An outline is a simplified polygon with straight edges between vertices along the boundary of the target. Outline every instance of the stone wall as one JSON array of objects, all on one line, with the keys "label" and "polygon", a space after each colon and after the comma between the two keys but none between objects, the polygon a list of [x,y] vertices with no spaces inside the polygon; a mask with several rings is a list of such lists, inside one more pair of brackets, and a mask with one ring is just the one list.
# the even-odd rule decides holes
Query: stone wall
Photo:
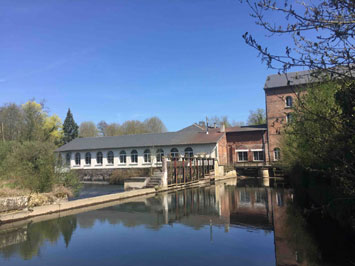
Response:
[{"label": "stone wall", "polygon": [[20,210],[24,209],[28,207],[29,199],[29,197],[27,196],[20,196],[16,197],[12,197],[0,198],[0,212],[4,212],[16,210]]}]

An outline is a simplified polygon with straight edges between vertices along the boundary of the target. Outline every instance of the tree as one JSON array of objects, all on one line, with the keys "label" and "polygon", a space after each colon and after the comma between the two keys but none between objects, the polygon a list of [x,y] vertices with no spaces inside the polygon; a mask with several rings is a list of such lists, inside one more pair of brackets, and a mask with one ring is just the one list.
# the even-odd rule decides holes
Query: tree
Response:
[{"label": "tree", "polygon": [[6,104],[0,108],[0,141],[20,140],[23,127],[24,126],[23,121],[23,115],[21,107],[13,103],[9,103],[11,104]]},{"label": "tree", "polygon": [[333,77],[354,78],[355,60],[354,37],[355,37],[354,30],[355,21],[354,17],[355,9],[355,5],[353,1],[328,0],[299,2],[290,4],[287,0],[280,1],[262,0],[241,0],[241,2],[246,2],[251,9],[252,15],[255,19],[257,24],[270,33],[273,38],[279,37],[283,40],[288,37],[293,43],[291,47],[286,46],[283,53],[274,53],[269,49],[258,42],[252,35],[247,32],[243,36],[247,44],[253,47],[259,51],[262,61],[267,63],[268,67],[280,70],[285,72],[294,67],[305,67],[309,69],[318,70],[332,75]]},{"label": "tree", "polygon": [[164,124],[161,120],[161,119],[155,116],[156,117],[153,117],[146,119],[143,123],[147,131],[147,132],[152,133],[162,133],[167,131],[167,130]]},{"label": "tree", "polygon": [[106,129],[108,126],[108,124],[103,120],[101,121],[97,124],[97,127],[101,136],[106,136]]},{"label": "tree", "polygon": [[99,132],[95,124],[96,123],[94,123],[90,121],[85,121],[80,124],[79,131],[79,137],[97,137]]},{"label": "tree", "polygon": [[69,108],[63,126],[63,142],[64,144],[69,142],[74,139],[78,137],[78,126],[75,122],[72,114]]},{"label": "tree", "polygon": [[117,123],[110,123],[112,124],[108,124],[105,129],[105,136],[117,136],[122,135],[122,131],[121,126]]},{"label": "tree", "polygon": [[[286,46],[284,52],[276,53],[261,44],[249,32],[243,35],[246,43],[258,51],[262,60],[268,67],[285,73],[286,77],[289,70],[295,68],[304,68],[311,71],[312,78],[310,83],[323,84],[331,84],[337,88],[331,98],[335,100],[335,109],[326,108],[330,113],[315,112],[315,108],[323,103],[321,99],[316,97],[310,106],[307,98],[300,97],[301,94],[295,93],[299,107],[303,109],[304,114],[313,115],[314,124],[312,128],[316,128],[323,124],[327,125],[317,136],[321,133],[320,139],[327,139],[328,143],[323,143],[325,147],[330,143],[337,143],[331,154],[337,154],[335,158],[329,155],[328,160],[330,164],[335,163],[337,171],[327,170],[322,173],[342,184],[342,190],[350,194],[355,194],[354,182],[349,181],[355,179],[355,169],[353,165],[355,158],[355,59],[354,38],[355,18],[354,20],[355,8],[354,1],[342,0],[302,1],[290,5],[287,0],[282,1],[260,0],[256,1],[248,0],[241,0],[249,5],[256,22],[274,38],[278,37],[285,41],[288,36],[291,42],[290,46]],[[310,146],[318,146],[318,139],[308,134]],[[337,134],[331,134],[331,138],[326,138],[329,132],[336,131],[340,125],[342,130]],[[314,161],[312,168],[320,171],[324,170]],[[317,88],[309,84],[306,92],[313,94],[312,90]],[[303,131],[290,131],[301,138]],[[303,126],[297,124],[304,122],[304,119],[296,120],[294,126]],[[288,133],[286,137],[293,138]]]},{"label": "tree", "polygon": [[248,119],[248,125],[259,125],[266,124],[266,115],[264,109],[260,108],[259,108],[255,111],[250,111],[250,113]]}]

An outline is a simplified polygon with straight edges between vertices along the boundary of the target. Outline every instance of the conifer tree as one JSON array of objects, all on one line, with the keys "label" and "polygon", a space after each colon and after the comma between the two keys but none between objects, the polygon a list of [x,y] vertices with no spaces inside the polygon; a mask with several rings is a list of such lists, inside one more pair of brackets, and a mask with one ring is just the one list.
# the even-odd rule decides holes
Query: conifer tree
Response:
[{"label": "conifer tree", "polygon": [[63,126],[64,137],[63,138],[63,143],[65,144],[78,137],[78,126],[75,122],[72,114],[69,108]]}]

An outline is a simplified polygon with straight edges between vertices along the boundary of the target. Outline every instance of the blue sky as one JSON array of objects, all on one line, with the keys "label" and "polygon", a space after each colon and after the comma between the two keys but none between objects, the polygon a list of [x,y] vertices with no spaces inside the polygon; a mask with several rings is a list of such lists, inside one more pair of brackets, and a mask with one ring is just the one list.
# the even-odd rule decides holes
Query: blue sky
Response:
[{"label": "blue sky", "polygon": [[0,52],[0,104],[11,102],[21,104],[32,98],[39,100],[44,99],[51,113],[56,113],[64,120],[68,107],[72,110],[76,122],[104,120],[121,123],[126,120],[135,119],[142,120],[151,116],[159,116],[170,130],[176,130],[212,115],[227,115],[231,120],[246,121],[250,110],[265,107],[263,86],[267,75],[276,72],[267,69],[257,56],[257,52],[245,44],[242,35],[247,31],[252,33],[264,43],[276,50],[282,49],[286,44],[265,37],[265,33],[255,25],[248,8],[237,0],[58,0],[1,0],[0,5]]}]

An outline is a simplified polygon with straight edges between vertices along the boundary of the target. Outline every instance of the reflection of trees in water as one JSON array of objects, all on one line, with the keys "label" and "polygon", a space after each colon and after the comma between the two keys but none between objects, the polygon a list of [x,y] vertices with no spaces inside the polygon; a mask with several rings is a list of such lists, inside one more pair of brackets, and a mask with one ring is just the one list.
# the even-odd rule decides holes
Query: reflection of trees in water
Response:
[{"label": "reflection of trees in water", "polygon": [[[40,248],[46,240],[52,243],[56,243],[62,234],[65,243],[67,248],[68,247],[73,233],[77,226],[76,216],[68,216],[57,219],[37,223],[27,224],[27,236],[25,241],[17,244],[6,246],[1,249],[0,248],[0,252],[6,259],[18,253],[22,258],[27,260],[32,258],[32,257],[40,254]],[[13,231],[12,232],[4,233],[3,236],[4,238],[6,234],[14,234],[18,232]]]}]

